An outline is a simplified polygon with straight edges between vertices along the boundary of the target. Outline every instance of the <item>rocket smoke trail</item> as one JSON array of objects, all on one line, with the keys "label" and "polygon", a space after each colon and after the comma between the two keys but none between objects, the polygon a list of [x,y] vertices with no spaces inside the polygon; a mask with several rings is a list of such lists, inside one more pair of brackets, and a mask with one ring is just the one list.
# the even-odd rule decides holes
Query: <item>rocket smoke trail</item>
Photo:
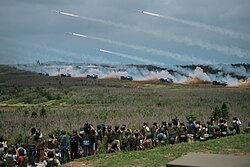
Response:
[{"label": "rocket smoke trail", "polygon": [[189,46],[196,46],[209,50],[214,50],[218,52],[222,53],[226,55],[231,55],[236,56],[241,58],[244,57],[249,57],[250,53],[250,52],[239,48],[230,46],[213,44],[205,41],[192,39],[188,37],[182,36],[180,36],[164,32],[163,34],[162,32],[150,31],[144,30],[138,27],[134,26],[126,25],[119,23],[117,23],[110,21],[99,19],[89,17],[81,16],[69,13],[63,12],[57,12],[60,14],[67,16],[76,17],[81,19],[103,24],[112,26],[129,30],[143,33],[168,40],[172,41],[171,40],[176,42],[185,44]]},{"label": "rocket smoke trail", "polygon": [[142,58],[135,56],[130,55],[122,53],[120,53],[116,52],[103,49],[99,49],[100,52],[102,52],[118,56],[125,58],[126,58],[137,61],[147,64],[152,64],[163,65],[163,63],[157,62],[147,59]]},{"label": "rocket smoke trail", "polygon": [[192,26],[213,32],[214,32],[227,36],[234,38],[245,40],[250,40],[250,34],[243,33],[239,32],[237,32],[227,29],[216,26],[206,24],[199,22],[192,21],[178,18],[169,16],[165,16],[158,14],[150,12],[144,11],[139,11],[142,13],[148,15],[163,18],[172,21],[184,24],[191,26]]},{"label": "rocket smoke trail", "polygon": [[188,62],[202,64],[211,64],[215,63],[208,60],[199,59],[199,58],[191,56],[186,56],[175,53],[170,52],[156,49],[143,46],[140,45],[130,44],[118,41],[101,38],[91,36],[87,36],[82,34],[76,33],[70,33],[70,35],[86,38],[103,42],[115,45],[132,49],[140,51],[147,53],[149,53],[165,57],[170,58],[183,62]]}]

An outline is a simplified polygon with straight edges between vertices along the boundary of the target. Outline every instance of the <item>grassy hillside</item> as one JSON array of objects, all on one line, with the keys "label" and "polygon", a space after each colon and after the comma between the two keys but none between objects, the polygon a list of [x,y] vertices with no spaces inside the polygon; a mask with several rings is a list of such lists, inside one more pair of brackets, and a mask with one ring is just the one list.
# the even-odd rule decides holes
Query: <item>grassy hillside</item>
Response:
[{"label": "grassy hillside", "polygon": [[210,84],[204,84],[186,85],[161,83],[157,81],[148,81],[142,82],[98,79],[58,77],[51,77],[20,71],[10,68],[9,70],[5,67],[0,74],[0,135],[10,139],[13,141],[19,139],[25,140],[25,136],[29,133],[31,127],[36,127],[42,130],[45,135],[51,131],[55,131],[59,129],[64,129],[70,132],[74,129],[79,129],[87,120],[95,125],[104,123],[105,124],[117,125],[126,124],[132,128],[140,128],[143,122],[148,122],[150,127],[153,122],[169,121],[177,115],[181,121],[186,121],[186,116],[191,114],[196,115],[198,120],[205,123],[216,106],[221,106],[224,102],[227,104],[230,115],[230,119],[234,116],[239,117],[243,123],[242,127],[248,126],[250,115],[250,89],[246,88],[231,88],[218,86],[214,86]]},{"label": "grassy hillside", "polygon": [[234,136],[212,140],[204,142],[199,142],[192,144],[184,143],[180,144],[163,146],[151,149],[151,150],[140,151],[124,152],[108,154],[100,154],[96,156],[89,157],[80,159],[76,162],[72,162],[67,166],[83,166],[84,163],[87,166],[110,166],[108,167],[117,166],[138,166],[144,167],[149,166],[166,166],[166,163],[169,162],[190,152],[198,152],[220,154],[231,154],[243,156],[250,156],[250,145],[249,143],[250,139],[250,135],[238,135]]}]

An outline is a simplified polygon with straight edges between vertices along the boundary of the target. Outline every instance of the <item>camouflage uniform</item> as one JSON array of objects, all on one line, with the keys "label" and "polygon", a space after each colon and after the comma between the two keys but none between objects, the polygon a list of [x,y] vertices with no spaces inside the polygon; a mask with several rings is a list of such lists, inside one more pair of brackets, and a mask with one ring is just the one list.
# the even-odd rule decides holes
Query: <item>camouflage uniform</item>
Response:
[{"label": "camouflage uniform", "polygon": [[188,124],[187,125],[187,139],[189,143],[194,143],[195,135],[195,125],[192,120],[189,120]]},{"label": "camouflage uniform", "polygon": [[176,130],[176,129],[173,124],[169,123],[168,130],[169,144],[175,144],[176,138],[176,133],[177,135]]},{"label": "camouflage uniform", "polygon": [[43,161],[44,159],[44,154],[45,144],[44,140],[40,139],[36,142],[36,162],[38,163]]},{"label": "camouflage uniform", "polygon": [[182,123],[179,128],[178,131],[178,141],[179,143],[186,142],[187,142],[187,130],[184,124]]},{"label": "camouflage uniform", "polygon": [[36,150],[36,141],[35,136],[36,136],[35,132],[36,134],[36,129],[34,128],[31,129],[31,134],[28,139],[28,157],[29,165],[34,166],[35,166]]}]

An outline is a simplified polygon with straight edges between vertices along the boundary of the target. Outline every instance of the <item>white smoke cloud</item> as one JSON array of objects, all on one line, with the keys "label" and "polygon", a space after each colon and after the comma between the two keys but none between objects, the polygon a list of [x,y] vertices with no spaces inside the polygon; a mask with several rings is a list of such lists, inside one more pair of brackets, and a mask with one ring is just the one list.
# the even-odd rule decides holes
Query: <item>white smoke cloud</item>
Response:
[{"label": "white smoke cloud", "polygon": [[[165,68],[153,70],[149,70],[144,66],[120,65],[110,67],[99,65],[95,66],[91,66],[86,64],[70,64],[64,65],[63,63],[57,64],[55,61],[54,63],[40,64],[30,64],[16,65],[20,69],[32,71],[39,73],[46,73],[52,76],[59,76],[62,74],[68,75],[69,74],[73,77],[85,77],[88,75],[97,75],[101,79],[119,79],[123,76],[132,76],[134,80],[141,81],[150,80],[154,80],[156,81],[162,78],[167,79],[172,79],[174,83],[189,84],[194,84],[211,83],[214,81],[225,83],[229,86],[249,86],[249,79],[244,81],[236,78],[228,74],[226,76],[224,72],[219,72],[216,74],[205,73],[203,69],[198,66],[193,70],[189,68],[177,66],[168,67],[168,70]],[[169,70],[173,71],[170,75]],[[231,68],[231,65],[226,65]],[[247,74],[249,75],[249,71]]]}]

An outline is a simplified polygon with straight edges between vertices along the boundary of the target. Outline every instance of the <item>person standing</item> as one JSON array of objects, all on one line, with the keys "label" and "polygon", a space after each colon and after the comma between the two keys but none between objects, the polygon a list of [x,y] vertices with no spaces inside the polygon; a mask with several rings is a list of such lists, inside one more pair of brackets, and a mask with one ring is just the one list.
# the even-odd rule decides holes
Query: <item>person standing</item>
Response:
[{"label": "person standing", "polygon": [[61,133],[60,147],[61,151],[61,163],[64,164],[69,161],[69,152],[68,154],[69,148],[69,138],[66,134],[66,131],[62,130]]},{"label": "person standing", "polygon": [[36,128],[31,128],[31,133],[28,139],[28,161],[30,166],[37,166],[35,165],[36,151]]}]

